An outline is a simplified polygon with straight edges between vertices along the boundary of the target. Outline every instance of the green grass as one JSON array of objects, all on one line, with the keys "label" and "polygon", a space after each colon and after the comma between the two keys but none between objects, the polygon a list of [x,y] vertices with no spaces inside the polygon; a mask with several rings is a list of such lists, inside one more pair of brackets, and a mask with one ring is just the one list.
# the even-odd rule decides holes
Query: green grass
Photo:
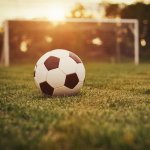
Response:
[{"label": "green grass", "polygon": [[87,74],[84,87],[78,95],[70,97],[58,97],[52,98],[43,96],[34,85],[33,76],[33,65],[28,65],[24,66],[20,65],[7,68],[0,68],[0,149],[3,150],[15,149],[22,150],[32,149],[51,150],[132,150],[130,149],[139,150],[150,150],[150,68],[149,64],[143,64],[137,67],[133,65],[127,64],[117,65],[92,63],[94,64],[86,64],[86,70]]}]

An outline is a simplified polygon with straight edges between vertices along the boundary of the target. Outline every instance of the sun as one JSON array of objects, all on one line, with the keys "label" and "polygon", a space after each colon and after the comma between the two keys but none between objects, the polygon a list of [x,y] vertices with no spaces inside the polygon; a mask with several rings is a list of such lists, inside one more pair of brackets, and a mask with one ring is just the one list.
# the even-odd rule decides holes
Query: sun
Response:
[{"label": "sun", "polygon": [[50,8],[48,16],[49,20],[54,21],[64,21],[67,13],[67,9],[66,11],[65,7],[62,6],[64,5],[56,4],[54,6],[53,4]]}]

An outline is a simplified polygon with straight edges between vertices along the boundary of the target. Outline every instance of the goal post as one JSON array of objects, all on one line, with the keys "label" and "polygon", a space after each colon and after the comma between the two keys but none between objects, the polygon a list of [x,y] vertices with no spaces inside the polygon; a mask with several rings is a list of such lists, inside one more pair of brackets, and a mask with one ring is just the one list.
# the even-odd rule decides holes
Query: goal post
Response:
[{"label": "goal post", "polygon": [[2,64],[6,67],[8,67],[10,64],[9,51],[10,53],[9,44],[9,21],[5,21],[4,23],[4,27],[2,28],[4,28],[3,41],[3,45],[2,58],[1,57],[2,61]]},{"label": "goal post", "polygon": [[134,49],[135,47],[134,54],[134,59],[135,65],[138,65],[139,63],[139,58],[140,60],[139,55],[139,24],[138,20],[134,20],[135,24],[134,34],[135,36]]},{"label": "goal post", "polygon": [[[116,24],[133,24],[134,27],[131,29],[134,37],[134,64],[137,65],[139,64],[139,23],[137,19],[117,19],[119,18],[115,19],[82,19],[78,18],[80,19],[67,19],[64,21],[62,22],[69,23],[91,23],[89,24],[95,23],[99,23]],[[10,45],[9,36],[9,22],[12,20],[8,20],[4,22],[4,28],[3,45],[2,58],[4,66],[6,66],[6,67],[10,65],[10,48],[9,43]],[[44,21],[47,22],[49,21]],[[36,20],[35,22],[37,22]]]},{"label": "goal post", "polygon": [[70,22],[79,22],[83,23],[81,22],[94,23],[99,22],[99,23],[103,22],[104,23],[122,23],[120,24],[128,23],[132,23],[134,24],[134,28],[132,32],[133,32],[134,36],[134,61],[135,65],[138,65],[139,63],[139,23],[137,19],[123,19],[117,18],[115,19],[84,19],[86,20],[82,19],[68,19],[65,21]]}]

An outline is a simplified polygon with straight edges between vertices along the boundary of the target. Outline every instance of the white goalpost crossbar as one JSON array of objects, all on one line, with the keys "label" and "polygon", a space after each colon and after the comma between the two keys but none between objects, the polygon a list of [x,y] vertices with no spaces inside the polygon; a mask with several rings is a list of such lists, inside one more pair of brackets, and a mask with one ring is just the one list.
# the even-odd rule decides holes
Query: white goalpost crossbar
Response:
[{"label": "white goalpost crossbar", "polygon": [[[65,19],[63,22],[72,22],[72,23],[121,23],[121,24],[125,24],[125,23],[133,23],[134,24],[134,31],[133,31],[133,34],[134,34],[134,63],[135,63],[135,65],[138,65],[139,64],[139,23],[137,19],[120,19],[120,18],[119,19],[117,18],[117,19],[80,19],[80,18],[76,18],[76,19]],[[10,63],[10,57],[9,57],[10,49],[9,49],[9,20],[6,21],[4,22],[4,38],[3,38],[3,56],[2,56],[4,61],[4,66],[6,66],[6,67],[9,66]],[[57,22],[62,22],[62,21],[57,21]],[[18,20],[18,21],[22,21],[22,20]],[[43,21],[43,20],[39,20],[39,21]],[[23,20],[23,21],[26,21],[26,20]],[[30,21],[30,20],[27,20],[27,21]],[[45,21],[45,22],[48,22],[48,21]],[[32,22],[33,20],[31,20]],[[11,21],[11,20],[10,20]]]}]

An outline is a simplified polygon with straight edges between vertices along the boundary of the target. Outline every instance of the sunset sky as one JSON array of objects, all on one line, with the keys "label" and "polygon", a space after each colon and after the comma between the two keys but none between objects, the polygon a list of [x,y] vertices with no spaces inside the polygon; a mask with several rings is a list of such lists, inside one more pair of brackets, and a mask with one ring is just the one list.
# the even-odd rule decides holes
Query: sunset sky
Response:
[{"label": "sunset sky", "polygon": [[[99,3],[103,1],[104,2],[106,1],[104,0],[0,0],[0,22],[1,22],[7,19],[20,18],[27,18],[44,17],[51,18],[49,17],[54,17],[54,14],[55,16],[57,11],[57,16],[58,18],[63,16],[75,3],[79,2],[88,4],[93,3],[93,4],[99,2]],[[119,3],[123,2],[129,4],[133,3],[139,0],[106,0],[112,3]],[[146,3],[150,3],[150,0],[145,0]]]}]

